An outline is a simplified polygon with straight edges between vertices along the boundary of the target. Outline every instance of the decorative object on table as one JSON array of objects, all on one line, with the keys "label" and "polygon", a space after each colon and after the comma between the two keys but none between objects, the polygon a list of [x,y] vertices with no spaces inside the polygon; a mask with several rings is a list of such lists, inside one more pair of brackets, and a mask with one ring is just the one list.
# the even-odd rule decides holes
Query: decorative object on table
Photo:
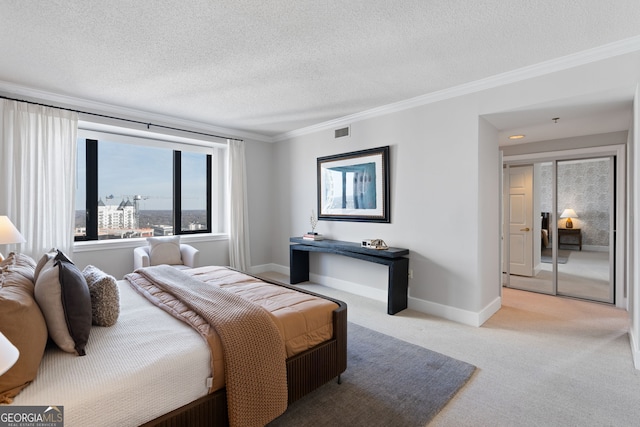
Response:
[{"label": "decorative object on table", "polygon": [[307,233],[308,234],[315,235],[315,227],[316,229],[318,219],[317,218],[315,214],[313,208],[311,211],[310,222],[311,228],[311,232]]},{"label": "decorative object on table", "polygon": [[573,223],[571,218],[578,218],[578,216],[574,210],[570,208],[566,208],[562,213],[560,217],[561,218],[567,218],[565,224],[565,228],[569,228],[567,229],[573,228]]},{"label": "decorative object on table", "polygon": [[384,250],[388,249],[388,245],[381,239],[375,239],[371,241],[371,248],[378,250]]},{"label": "decorative object on table", "polygon": [[381,239],[366,239],[362,241],[361,246],[366,248],[375,249],[381,250],[388,249],[388,245]]},{"label": "decorative object on table", "polygon": [[[2,215],[0,218],[0,245],[6,245],[18,243],[22,243],[27,242],[18,230],[13,224],[7,216]],[[4,259],[4,257],[0,251],[0,261]]]},{"label": "decorative object on table", "polygon": [[312,233],[307,233],[303,235],[303,239],[308,240],[313,240],[315,241],[324,240],[324,236],[321,235],[317,233],[310,234]]},{"label": "decorative object on table", "polygon": [[323,240],[324,238],[323,236],[318,233],[315,232],[315,227],[316,229],[318,219],[317,218],[313,209],[312,208],[310,219],[311,231],[304,234],[303,238],[307,240]]},{"label": "decorative object on table", "polygon": [[363,222],[390,222],[389,150],[389,146],[382,147],[317,158],[317,175],[318,219]]}]

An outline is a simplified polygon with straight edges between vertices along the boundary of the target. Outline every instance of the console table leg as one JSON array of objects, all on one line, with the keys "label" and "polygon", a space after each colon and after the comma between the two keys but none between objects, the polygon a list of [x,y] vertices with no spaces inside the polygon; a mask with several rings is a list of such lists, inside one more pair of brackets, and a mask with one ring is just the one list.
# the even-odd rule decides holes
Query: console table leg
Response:
[{"label": "console table leg", "polygon": [[408,304],[408,282],[409,262],[409,258],[399,258],[392,263],[389,267],[388,300],[388,314],[393,315],[407,308]]},{"label": "console table leg", "polygon": [[292,245],[290,248],[290,283],[295,284],[310,280],[309,279],[309,252],[303,251],[294,250]]}]

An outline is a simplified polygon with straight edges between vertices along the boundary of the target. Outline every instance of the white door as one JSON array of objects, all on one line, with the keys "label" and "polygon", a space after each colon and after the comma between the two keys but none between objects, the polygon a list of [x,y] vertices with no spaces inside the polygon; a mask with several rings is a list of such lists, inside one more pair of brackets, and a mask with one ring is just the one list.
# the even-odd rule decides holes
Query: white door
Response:
[{"label": "white door", "polygon": [[532,239],[533,229],[533,166],[518,166],[509,168],[509,200],[508,204],[509,210],[509,234],[510,238],[509,242],[510,254],[510,273],[523,276],[533,276],[533,243]]}]

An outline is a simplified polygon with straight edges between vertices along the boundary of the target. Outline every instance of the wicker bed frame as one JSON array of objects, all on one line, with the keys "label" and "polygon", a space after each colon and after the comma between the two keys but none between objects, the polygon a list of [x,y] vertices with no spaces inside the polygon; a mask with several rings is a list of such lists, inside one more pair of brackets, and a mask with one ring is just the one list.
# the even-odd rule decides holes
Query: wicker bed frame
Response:
[{"label": "wicker bed frame", "polygon": [[[292,403],[336,377],[339,381],[340,374],[346,370],[347,360],[347,307],[344,302],[337,300],[263,277],[255,276],[261,280],[298,291],[320,297],[335,302],[339,307],[333,311],[333,338],[322,343],[304,352],[288,358],[286,362],[287,367],[288,403]],[[184,406],[144,424],[143,427],[218,426],[228,426],[226,391],[224,388],[211,394],[202,397]]]}]

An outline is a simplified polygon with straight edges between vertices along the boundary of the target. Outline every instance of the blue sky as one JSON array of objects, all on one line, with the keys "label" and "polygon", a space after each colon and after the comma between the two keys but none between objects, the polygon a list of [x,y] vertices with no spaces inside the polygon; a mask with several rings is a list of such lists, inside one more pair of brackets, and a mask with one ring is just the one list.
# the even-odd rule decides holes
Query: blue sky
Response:
[{"label": "blue sky", "polygon": [[[99,165],[99,197],[107,204],[117,204],[128,197],[133,201],[133,196],[138,195],[144,197],[140,202],[140,210],[172,210],[172,150],[168,149],[109,142],[100,142],[98,151]],[[206,209],[206,204],[206,163],[204,154],[182,152],[182,178],[183,210]],[[84,140],[78,140],[78,168],[76,199],[76,209],[83,210],[86,189],[85,146]],[[114,196],[110,202],[107,198],[110,194]]]}]

